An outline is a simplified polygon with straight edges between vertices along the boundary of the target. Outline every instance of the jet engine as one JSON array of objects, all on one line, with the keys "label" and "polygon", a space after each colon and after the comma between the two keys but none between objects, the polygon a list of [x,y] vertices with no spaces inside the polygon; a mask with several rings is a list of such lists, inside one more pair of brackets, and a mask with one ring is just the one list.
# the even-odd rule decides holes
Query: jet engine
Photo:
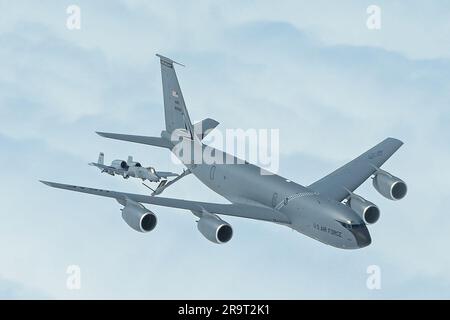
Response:
[{"label": "jet engine", "polygon": [[379,170],[375,175],[372,182],[375,189],[382,195],[386,198],[393,200],[399,200],[405,197],[407,193],[407,186],[405,182],[398,178],[383,170]]},{"label": "jet engine", "polygon": [[116,168],[117,169],[122,169],[127,170],[129,167],[126,161],[120,160],[114,160],[113,162],[112,160],[111,166]]},{"label": "jet engine", "polygon": [[127,161],[126,164],[130,167],[142,167],[142,166],[139,162],[135,162],[133,161],[133,157],[131,156],[129,156]]},{"label": "jet engine", "polygon": [[203,236],[214,243],[221,244],[228,242],[232,238],[233,232],[232,227],[226,222],[221,219],[217,216],[212,214],[204,214],[200,219],[197,224],[198,229]]},{"label": "jet engine", "polygon": [[139,232],[143,233],[152,231],[155,227],[157,223],[157,219],[155,214],[147,209],[145,207],[138,203],[128,200],[126,204],[122,210],[122,217],[125,222],[133,229]]},{"label": "jet engine", "polygon": [[365,224],[373,224],[377,222],[380,216],[380,210],[376,205],[369,201],[356,194],[352,194],[349,199],[347,203],[351,208],[354,211],[360,215],[363,220]]},{"label": "jet engine", "polygon": [[130,162],[127,164],[131,167],[142,167],[142,165],[138,162]]}]

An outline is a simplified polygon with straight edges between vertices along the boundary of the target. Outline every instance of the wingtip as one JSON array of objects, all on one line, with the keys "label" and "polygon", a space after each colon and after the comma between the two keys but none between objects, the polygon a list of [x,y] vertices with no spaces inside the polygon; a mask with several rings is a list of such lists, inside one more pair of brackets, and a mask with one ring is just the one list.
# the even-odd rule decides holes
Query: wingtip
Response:
[{"label": "wingtip", "polygon": [[400,146],[401,146],[405,143],[404,142],[396,138],[390,137],[389,137],[385,140],[393,142],[399,145]]},{"label": "wingtip", "polygon": [[48,186],[52,186],[52,183],[48,181],[42,180],[40,180],[38,181]]}]

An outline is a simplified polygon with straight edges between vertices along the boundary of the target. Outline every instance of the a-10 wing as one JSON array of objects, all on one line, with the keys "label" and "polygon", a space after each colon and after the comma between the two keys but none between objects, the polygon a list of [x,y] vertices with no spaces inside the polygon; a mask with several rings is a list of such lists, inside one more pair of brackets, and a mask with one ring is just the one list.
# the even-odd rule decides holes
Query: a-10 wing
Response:
[{"label": "a-10 wing", "polygon": [[92,162],[93,163],[89,163],[89,165],[95,166],[100,169],[104,171],[111,172],[121,175],[122,174],[126,171],[125,170],[116,168],[111,166],[108,166],[103,164]]},{"label": "a-10 wing", "polygon": [[156,174],[158,177],[167,179],[169,177],[175,177],[179,176],[179,174],[171,172],[160,171],[156,171]]},{"label": "a-10 wing", "polygon": [[63,184],[45,181],[40,181],[51,187],[106,197],[112,198],[119,200],[129,199],[139,203],[153,204],[153,205],[183,209],[195,212],[202,212],[206,211],[212,213],[252,219],[274,222],[286,224],[290,224],[289,219],[280,212],[268,207],[243,204],[223,204],[176,199],[119,192],[107,190],[89,188],[85,187]]},{"label": "a-10 wing", "polygon": [[381,167],[403,144],[401,141],[393,138],[388,138],[383,141],[374,147],[330,174],[308,186],[311,189],[327,196],[337,201],[342,201],[349,196],[349,191],[353,192],[355,190]]}]

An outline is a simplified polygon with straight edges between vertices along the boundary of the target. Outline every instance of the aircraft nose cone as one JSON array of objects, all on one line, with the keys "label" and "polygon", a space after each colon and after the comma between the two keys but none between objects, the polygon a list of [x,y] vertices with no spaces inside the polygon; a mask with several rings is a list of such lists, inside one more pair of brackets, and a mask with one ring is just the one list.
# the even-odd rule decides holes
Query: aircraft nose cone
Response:
[{"label": "aircraft nose cone", "polygon": [[357,226],[353,226],[352,230],[351,230],[356,240],[358,247],[361,248],[369,246],[371,243],[371,236],[366,226],[367,225],[361,224]]}]

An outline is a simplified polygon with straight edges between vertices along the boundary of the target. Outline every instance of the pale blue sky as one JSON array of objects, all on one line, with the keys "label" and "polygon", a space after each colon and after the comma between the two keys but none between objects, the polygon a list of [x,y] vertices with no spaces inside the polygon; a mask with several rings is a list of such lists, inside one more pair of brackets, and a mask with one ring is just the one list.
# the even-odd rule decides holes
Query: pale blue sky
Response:
[{"label": "pale blue sky", "polygon": [[[0,298],[289,298],[450,298],[450,254],[450,216],[445,212],[449,198],[450,126],[450,5],[445,1],[287,1],[280,4],[272,1],[94,1],[1,1],[0,31],[0,138],[2,174],[0,222]],[[236,235],[228,245],[218,246],[206,241],[197,230],[194,217],[188,212],[154,207],[160,223],[154,232],[144,235],[134,232],[121,220],[119,206],[115,201],[55,190],[37,183],[42,179],[141,193],[148,191],[137,182],[101,175],[86,163],[96,159],[99,151],[105,151],[107,161],[132,155],[144,163],[165,170],[179,170],[165,150],[102,139],[93,133],[97,130],[158,135],[163,127],[162,92],[157,52],[188,65],[177,70],[192,120],[211,117],[221,122],[220,128],[280,128],[280,174],[300,183],[308,184],[390,135],[405,141],[405,145],[384,167],[409,182],[409,197],[395,204],[383,198],[367,182],[357,192],[380,206],[383,216],[371,229],[373,244],[359,251],[344,251],[329,247],[280,226],[228,217]],[[225,201],[190,176],[166,192],[166,196],[209,201]],[[366,7],[376,3],[382,8],[382,30],[370,32],[366,27]],[[66,267],[74,263],[82,267],[81,291],[66,290]],[[366,289],[366,267],[379,264],[382,274],[382,290],[373,291]],[[67,5],[76,3],[81,9],[81,31],[66,30]]]}]

